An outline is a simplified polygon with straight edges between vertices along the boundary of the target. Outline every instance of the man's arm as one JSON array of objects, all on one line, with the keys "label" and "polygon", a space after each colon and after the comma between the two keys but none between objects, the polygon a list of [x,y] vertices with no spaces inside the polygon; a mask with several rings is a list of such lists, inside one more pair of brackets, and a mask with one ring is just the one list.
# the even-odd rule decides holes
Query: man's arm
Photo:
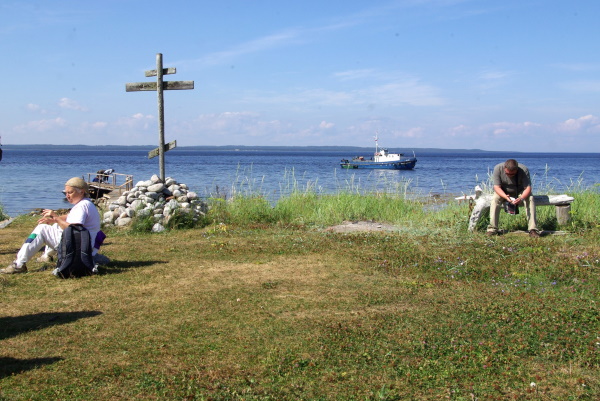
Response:
[{"label": "man's arm", "polygon": [[522,193],[519,198],[518,197],[514,203],[517,204],[526,199],[531,195],[532,190],[531,186],[527,186]]},{"label": "man's arm", "polygon": [[511,202],[509,197],[502,188],[501,185],[494,185],[494,189],[495,193],[503,199],[507,201]]}]

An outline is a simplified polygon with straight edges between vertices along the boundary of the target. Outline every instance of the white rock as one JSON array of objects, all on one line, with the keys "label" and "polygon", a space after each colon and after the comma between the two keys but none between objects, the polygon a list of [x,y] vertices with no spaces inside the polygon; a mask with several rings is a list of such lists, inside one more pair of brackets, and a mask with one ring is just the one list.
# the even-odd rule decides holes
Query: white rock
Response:
[{"label": "white rock", "polygon": [[115,221],[115,225],[120,226],[126,226],[130,224],[132,220],[131,218],[127,217],[124,217],[120,218]]},{"label": "white rock", "polygon": [[135,186],[139,188],[137,189],[141,189],[143,187],[149,187],[147,186],[152,185],[152,181],[139,181]]},{"label": "white rock", "polygon": [[155,223],[152,228],[152,232],[158,233],[164,231],[165,229],[166,228],[159,223]]},{"label": "white rock", "polygon": [[129,208],[135,210],[145,207],[145,205],[143,201],[139,199],[135,199],[131,204]]},{"label": "white rock", "polygon": [[148,191],[151,192],[155,192],[159,193],[162,192],[165,187],[163,183],[158,183],[148,186]]}]

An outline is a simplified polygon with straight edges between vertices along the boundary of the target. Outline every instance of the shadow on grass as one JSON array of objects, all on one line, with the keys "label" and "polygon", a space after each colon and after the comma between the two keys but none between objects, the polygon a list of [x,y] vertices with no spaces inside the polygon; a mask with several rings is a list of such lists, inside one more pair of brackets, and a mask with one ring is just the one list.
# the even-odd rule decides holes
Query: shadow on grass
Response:
[{"label": "shadow on grass", "polygon": [[0,357],[0,379],[11,375],[38,368],[42,366],[52,364],[59,361],[63,360],[63,358],[57,357],[42,358],[24,359],[19,359],[8,357]]},{"label": "shadow on grass", "polygon": [[51,326],[73,322],[80,319],[97,316],[103,313],[99,311],[81,311],[77,312],[66,312],[44,313],[40,313],[21,316],[0,317],[0,340],[12,337],[25,332],[43,329]]},{"label": "shadow on grass", "polygon": [[112,260],[107,266],[101,265],[99,269],[100,274],[114,274],[121,273],[133,268],[139,268],[158,264],[169,263],[165,261],[116,261]]}]

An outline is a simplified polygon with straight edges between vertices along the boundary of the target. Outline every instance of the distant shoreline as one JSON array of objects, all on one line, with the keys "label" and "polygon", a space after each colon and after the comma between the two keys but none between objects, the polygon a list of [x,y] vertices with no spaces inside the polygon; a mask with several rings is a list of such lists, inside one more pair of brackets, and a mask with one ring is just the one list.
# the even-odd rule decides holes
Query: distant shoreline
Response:
[{"label": "distant shoreline", "polygon": [[[373,152],[373,147],[337,146],[254,146],[232,145],[223,145],[221,146],[177,146],[173,151],[264,151],[297,152],[347,152],[352,154]],[[137,150],[142,151],[149,151],[157,147],[152,145],[56,145],[44,144],[18,145],[2,144],[4,150],[55,151],[67,150],[72,151],[76,150],[95,151],[118,151],[120,150],[127,151]],[[403,148],[387,147],[392,151],[416,153],[457,153],[509,153],[517,155],[527,153],[554,154],[600,154],[596,152],[530,152],[501,150],[497,151],[492,151],[477,149],[413,148]]]}]

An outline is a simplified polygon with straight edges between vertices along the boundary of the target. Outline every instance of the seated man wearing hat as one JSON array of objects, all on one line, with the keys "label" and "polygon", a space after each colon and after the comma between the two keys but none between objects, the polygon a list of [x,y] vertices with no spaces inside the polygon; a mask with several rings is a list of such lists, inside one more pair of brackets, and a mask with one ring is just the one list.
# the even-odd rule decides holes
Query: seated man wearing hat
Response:
[{"label": "seated man wearing hat", "polygon": [[100,215],[96,207],[91,200],[86,197],[87,193],[87,183],[81,178],[75,177],[68,180],[65,184],[65,192],[67,201],[74,205],[67,215],[59,216],[53,210],[47,209],[43,209],[42,218],[38,220],[38,224],[29,236],[17,254],[17,258],[6,269],[0,269],[0,273],[5,274],[10,274],[23,273],[27,272],[26,262],[30,260],[45,244],[54,249],[58,249],[61,239],[62,231],[71,224],[82,224],[89,232],[92,244],[94,244],[97,235],[101,227],[101,222]]}]

